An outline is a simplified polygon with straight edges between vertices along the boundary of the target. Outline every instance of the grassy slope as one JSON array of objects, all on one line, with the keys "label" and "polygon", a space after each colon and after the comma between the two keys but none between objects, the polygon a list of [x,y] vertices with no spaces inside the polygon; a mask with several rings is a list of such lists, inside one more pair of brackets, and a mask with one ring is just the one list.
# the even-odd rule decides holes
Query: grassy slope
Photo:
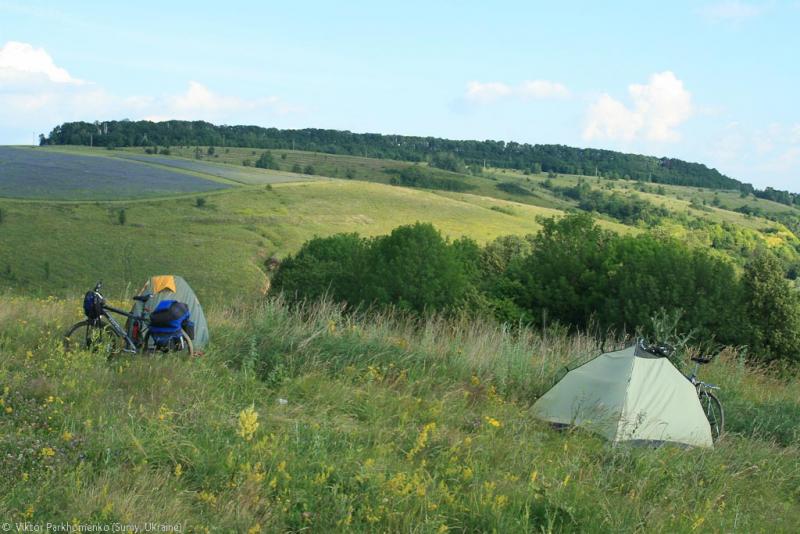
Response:
[{"label": "grassy slope", "polygon": [[[0,484],[0,515],[4,520],[183,523],[184,531],[317,531],[475,531],[688,532],[693,531],[794,532],[800,512],[800,411],[798,382],[782,383],[757,372],[745,372],[732,352],[704,370],[704,377],[722,384],[731,432],[713,451],[611,447],[598,438],[578,432],[556,433],[530,416],[531,401],[547,388],[552,371],[568,360],[597,352],[596,342],[583,336],[567,337],[559,333],[511,335],[491,325],[430,321],[415,329],[388,317],[347,319],[330,306],[318,306],[304,314],[291,313],[279,302],[208,308],[213,338],[212,349],[200,359],[138,358],[109,363],[87,352],[67,355],[58,349],[57,333],[78,314],[76,303],[0,297]],[[239,418],[250,406],[258,415],[256,427]]]},{"label": "grassy slope", "polygon": [[[72,293],[89,287],[102,277],[111,291],[119,293],[130,283],[136,288],[148,275],[169,272],[182,273],[205,298],[263,289],[265,280],[259,266],[270,254],[285,254],[295,250],[311,236],[343,232],[357,232],[367,235],[385,234],[398,225],[419,220],[433,223],[449,236],[469,235],[483,242],[502,234],[524,234],[537,231],[536,215],[553,215],[549,210],[523,205],[515,206],[511,214],[488,209],[492,205],[506,205],[510,203],[486,198],[479,205],[422,191],[363,182],[335,181],[275,185],[270,188],[246,188],[205,196],[207,203],[202,209],[195,206],[195,197],[156,201],[101,203],[61,203],[0,201],[4,216],[0,229],[0,284],[43,295]],[[118,225],[118,209],[126,209],[127,224]]]},{"label": "grassy slope", "polygon": [[[502,234],[535,232],[538,228],[535,217],[556,215],[576,205],[541,188],[545,175],[524,175],[514,171],[487,170],[482,177],[462,177],[477,186],[469,193],[430,192],[382,185],[389,177],[383,169],[410,165],[402,162],[291,151],[272,151],[284,171],[267,171],[240,166],[241,159],[253,157],[251,149],[217,149],[219,157],[190,162],[211,166],[212,171],[233,169],[242,182],[258,183],[287,179],[309,179],[284,170],[295,164],[315,166],[317,172],[342,175],[349,169],[354,172],[358,180],[331,180],[317,176],[303,185],[275,184],[271,192],[251,185],[228,192],[204,194],[209,205],[201,210],[193,206],[196,195],[178,195],[166,201],[126,201],[97,203],[0,201],[5,218],[0,226],[0,284],[42,294],[60,294],[91,285],[96,278],[104,278],[119,292],[128,284],[138,285],[149,274],[157,272],[183,272],[206,297],[223,295],[224,291],[250,291],[263,288],[265,281],[259,266],[267,255],[292,253],[310,236],[349,231],[372,235],[388,232],[397,225],[418,220],[432,222],[450,236],[470,235],[482,242]],[[667,196],[636,192],[641,197],[679,213],[716,222],[728,222],[746,231],[749,246],[759,242],[782,248],[790,258],[797,239],[777,223],[721,209],[696,210],[688,206],[692,197],[709,191],[665,185]],[[663,226],[665,232],[701,246],[711,245],[711,236],[668,221]],[[142,153],[141,149],[111,151],[81,147],[58,147],[49,149],[109,158]],[[583,178],[594,187],[632,194],[637,182]],[[722,192],[723,203],[748,202],[770,213],[790,208],[766,201],[740,198],[737,193]],[[533,196],[510,195],[495,188],[500,182],[512,182],[532,190]],[[607,219],[600,223],[618,232],[639,231]],[[554,180],[560,186],[575,185],[579,177],[560,176]],[[125,227],[116,224],[118,210],[125,207],[128,223]],[[172,149],[179,154],[190,155],[194,149]]]}]

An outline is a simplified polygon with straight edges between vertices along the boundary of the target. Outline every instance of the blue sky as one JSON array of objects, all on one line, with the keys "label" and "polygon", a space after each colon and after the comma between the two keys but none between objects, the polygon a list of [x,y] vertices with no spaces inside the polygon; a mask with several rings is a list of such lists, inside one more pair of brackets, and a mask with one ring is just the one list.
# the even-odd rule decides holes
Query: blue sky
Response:
[{"label": "blue sky", "polygon": [[244,123],[287,128],[317,127],[470,139],[497,139],[606,148],[699,161],[755,185],[800,190],[800,0],[680,2],[234,2],[0,2],[0,143],[30,143],[33,136],[67,120],[198,118],[226,124]]}]

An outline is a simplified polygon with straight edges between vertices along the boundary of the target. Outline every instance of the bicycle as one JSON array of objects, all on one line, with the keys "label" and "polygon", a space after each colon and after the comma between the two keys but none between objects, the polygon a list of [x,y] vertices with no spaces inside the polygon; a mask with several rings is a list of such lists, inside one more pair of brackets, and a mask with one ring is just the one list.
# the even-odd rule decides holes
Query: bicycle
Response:
[{"label": "bicycle", "polygon": [[[713,441],[717,441],[724,432],[724,410],[721,402],[714,392],[721,387],[708,383],[704,382],[698,379],[698,373],[700,365],[705,365],[712,361],[713,357],[692,357],[691,360],[696,364],[691,374],[685,376],[695,388],[702,407],[711,428]],[[646,351],[652,354],[669,358],[674,354],[675,348],[667,344],[657,344],[645,345],[644,339],[640,339],[639,344],[641,349]]]},{"label": "bicycle", "polygon": [[[179,335],[155,338],[149,330],[150,321],[148,313],[135,314],[110,306],[100,292],[103,282],[98,282],[95,287],[84,295],[83,308],[86,319],[76,323],[69,328],[64,337],[64,350],[84,349],[106,353],[109,359],[122,353],[135,354],[140,351],[144,353],[165,352],[186,352],[190,357],[193,353],[192,342],[188,334],[181,328]],[[121,315],[127,318],[127,328],[123,328],[109,312]],[[153,294],[135,295],[133,300],[145,303],[152,298]]]},{"label": "bicycle", "polygon": [[692,357],[691,360],[695,362],[695,366],[691,374],[687,378],[695,387],[701,404],[711,427],[712,435],[715,442],[720,438],[724,431],[724,410],[721,402],[714,392],[721,387],[701,381],[697,377],[700,365],[704,365],[711,362],[713,358]]}]

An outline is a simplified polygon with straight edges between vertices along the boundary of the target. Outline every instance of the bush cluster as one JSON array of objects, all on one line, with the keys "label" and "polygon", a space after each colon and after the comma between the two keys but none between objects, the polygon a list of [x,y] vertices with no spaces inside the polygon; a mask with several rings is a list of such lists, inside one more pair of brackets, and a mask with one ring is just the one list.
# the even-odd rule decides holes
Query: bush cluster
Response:
[{"label": "bush cluster", "polygon": [[649,333],[650,318],[660,312],[680,313],[679,330],[694,333],[697,340],[747,346],[753,358],[768,361],[778,359],[797,360],[800,349],[800,298],[785,278],[779,261],[767,251],[757,251],[740,276],[733,264],[711,253],[659,235],[621,236],[602,229],[586,214],[573,214],[560,219],[543,220],[543,230],[535,236],[501,238],[482,247],[467,238],[449,242],[429,223],[398,227],[388,236],[364,239],[353,233],[309,240],[296,255],[286,258],[272,283],[292,299],[316,299],[324,295],[352,306],[393,306],[416,313],[440,312],[490,316],[511,324],[540,324],[557,322],[577,329],[598,328],[602,331]]}]

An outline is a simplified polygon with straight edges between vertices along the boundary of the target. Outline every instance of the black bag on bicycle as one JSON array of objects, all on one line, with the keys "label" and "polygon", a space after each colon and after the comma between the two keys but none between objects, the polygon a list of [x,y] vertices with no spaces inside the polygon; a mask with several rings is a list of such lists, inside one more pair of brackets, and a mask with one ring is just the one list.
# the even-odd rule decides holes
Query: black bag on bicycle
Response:
[{"label": "black bag on bicycle", "polygon": [[96,321],[103,314],[103,301],[95,291],[90,291],[85,294],[83,305],[84,312],[87,318],[91,321]]},{"label": "black bag on bicycle", "polygon": [[[182,329],[187,323],[191,323],[189,309],[187,304],[173,300],[165,300],[160,302],[150,316],[150,322],[149,331],[155,341],[160,342],[167,341],[172,338],[179,337]],[[187,331],[187,334],[191,339],[193,332]],[[194,330],[192,322],[190,330]]]}]

